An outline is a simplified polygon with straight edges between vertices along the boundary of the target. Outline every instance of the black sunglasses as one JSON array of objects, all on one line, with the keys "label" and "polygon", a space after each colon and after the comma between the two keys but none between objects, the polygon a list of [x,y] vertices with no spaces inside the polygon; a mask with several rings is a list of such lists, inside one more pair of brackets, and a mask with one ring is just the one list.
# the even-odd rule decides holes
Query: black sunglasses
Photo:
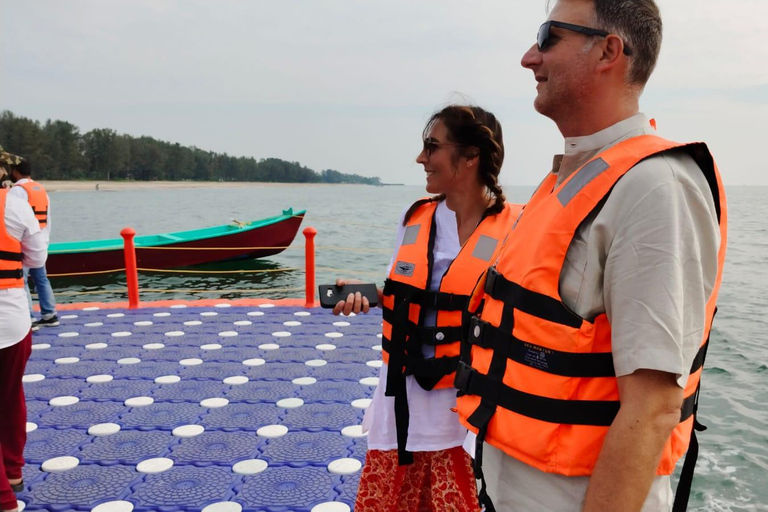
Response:
[{"label": "black sunglasses", "polygon": [[[542,24],[539,29],[537,36],[537,41],[538,49],[540,52],[546,49],[549,45],[550,32],[551,27],[555,27],[580,33],[589,36],[607,37],[610,33],[606,31],[578,25],[551,20]],[[632,51],[625,43],[623,53],[628,56],[633,55]]]},{"label": "black sunglasses", "polygon": [[460,144],[444,142],[440,142],[435,139],[428,137],[423,140],[423,150],[427,157],[429,157],[442,146],[463,146]]}]

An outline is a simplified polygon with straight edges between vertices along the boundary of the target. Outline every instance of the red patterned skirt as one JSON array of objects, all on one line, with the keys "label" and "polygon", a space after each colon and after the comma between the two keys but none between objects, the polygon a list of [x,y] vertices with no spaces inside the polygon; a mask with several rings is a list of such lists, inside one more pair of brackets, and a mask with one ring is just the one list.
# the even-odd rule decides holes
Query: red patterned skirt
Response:
[{"label": "red patterned skirt", "polygon": [[472,467],[472,460],[461,446],[446,450],[427,452],[413,452],[414,464],[398,467],[397,460],[397,450],[368,450],[366,458],[366,462],[361,475],[354,512],[480,512],[475,479]]}]

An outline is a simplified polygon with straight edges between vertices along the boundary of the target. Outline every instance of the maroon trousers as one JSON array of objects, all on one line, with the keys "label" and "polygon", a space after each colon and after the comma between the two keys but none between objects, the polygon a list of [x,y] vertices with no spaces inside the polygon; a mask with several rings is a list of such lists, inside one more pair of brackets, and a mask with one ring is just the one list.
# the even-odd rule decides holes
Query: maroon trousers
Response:
[{"label": "maroon trousers", "polygon": [[18,343],[0,350],[0,510],[14,510],[17,506],[16,498],[10,486],[9,479],[18,479],[22,477],[22,469],[24,465],[23,451],[26,441],[26,407],[22,379],[27,361],[31,353],[32,335],[31,331]]}]

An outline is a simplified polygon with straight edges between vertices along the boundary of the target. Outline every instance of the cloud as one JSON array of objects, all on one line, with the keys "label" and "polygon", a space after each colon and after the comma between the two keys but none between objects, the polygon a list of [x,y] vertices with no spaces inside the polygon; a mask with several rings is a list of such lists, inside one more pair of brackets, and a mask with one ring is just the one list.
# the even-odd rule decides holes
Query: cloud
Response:
[{"label": "cloud", "polygon": [[[552,123],[536,114],[531,107],[536,88],[530,73],[518,65],[523,52],[534,42],[536,29],[546,16],[545,2],[402,0],[363,2],[332,0],[239,1],[153,0],[84,0],[20,2],[0,0],[0,63],[4,80],[0,81],[0,107],[37,119],[58,118],[74,122],[85,131],[102,126],[137,135],[147,135],[237,155],[286,158],[318,169],[331,168],[414,184],[423,182],[422,170],[413,161],[424,121],[436,107],[463,94],[497,114],[504,124],[508,154],[502,182],[535,185],[551,163],[551,153],[561,150],[562,140]],[[761,21],[768,17],[768,5],[762,0],[734,0],[725,11],[720,0],[661,0],[666,36],[658,67],[647,88],[642,108],[655,117],[674,119],[675,134],[686,140],[706,124],[721,125],[726,118],[731,130],[711,129],[712,142],[741,170],[738,179],[748,183],[766,181],[748,162],[750,149],[742,144],[765,120],[768,49]]]}]

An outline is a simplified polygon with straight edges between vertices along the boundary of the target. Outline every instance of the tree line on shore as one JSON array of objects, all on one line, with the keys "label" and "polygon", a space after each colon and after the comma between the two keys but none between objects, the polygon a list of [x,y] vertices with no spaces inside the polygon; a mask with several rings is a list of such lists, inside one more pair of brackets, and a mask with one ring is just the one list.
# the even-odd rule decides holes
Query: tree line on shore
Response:
[{"label": "tree line on shore", "polygon": [[106,128],[94,129],[82,135],[77,126],[66,121],[48,120],[44,123],[15,115],[7,109],[0,114],[0,144],[6,151],[28,158],[33,166],[35,178],[39,180],[169,180],[278,182],[301,183],[350,183],[380,185],[380,178],[343,173],[330,169],[318,172],[294,162],[273,158],[238,157],[159,140],[147,136],[135,137]]}]

